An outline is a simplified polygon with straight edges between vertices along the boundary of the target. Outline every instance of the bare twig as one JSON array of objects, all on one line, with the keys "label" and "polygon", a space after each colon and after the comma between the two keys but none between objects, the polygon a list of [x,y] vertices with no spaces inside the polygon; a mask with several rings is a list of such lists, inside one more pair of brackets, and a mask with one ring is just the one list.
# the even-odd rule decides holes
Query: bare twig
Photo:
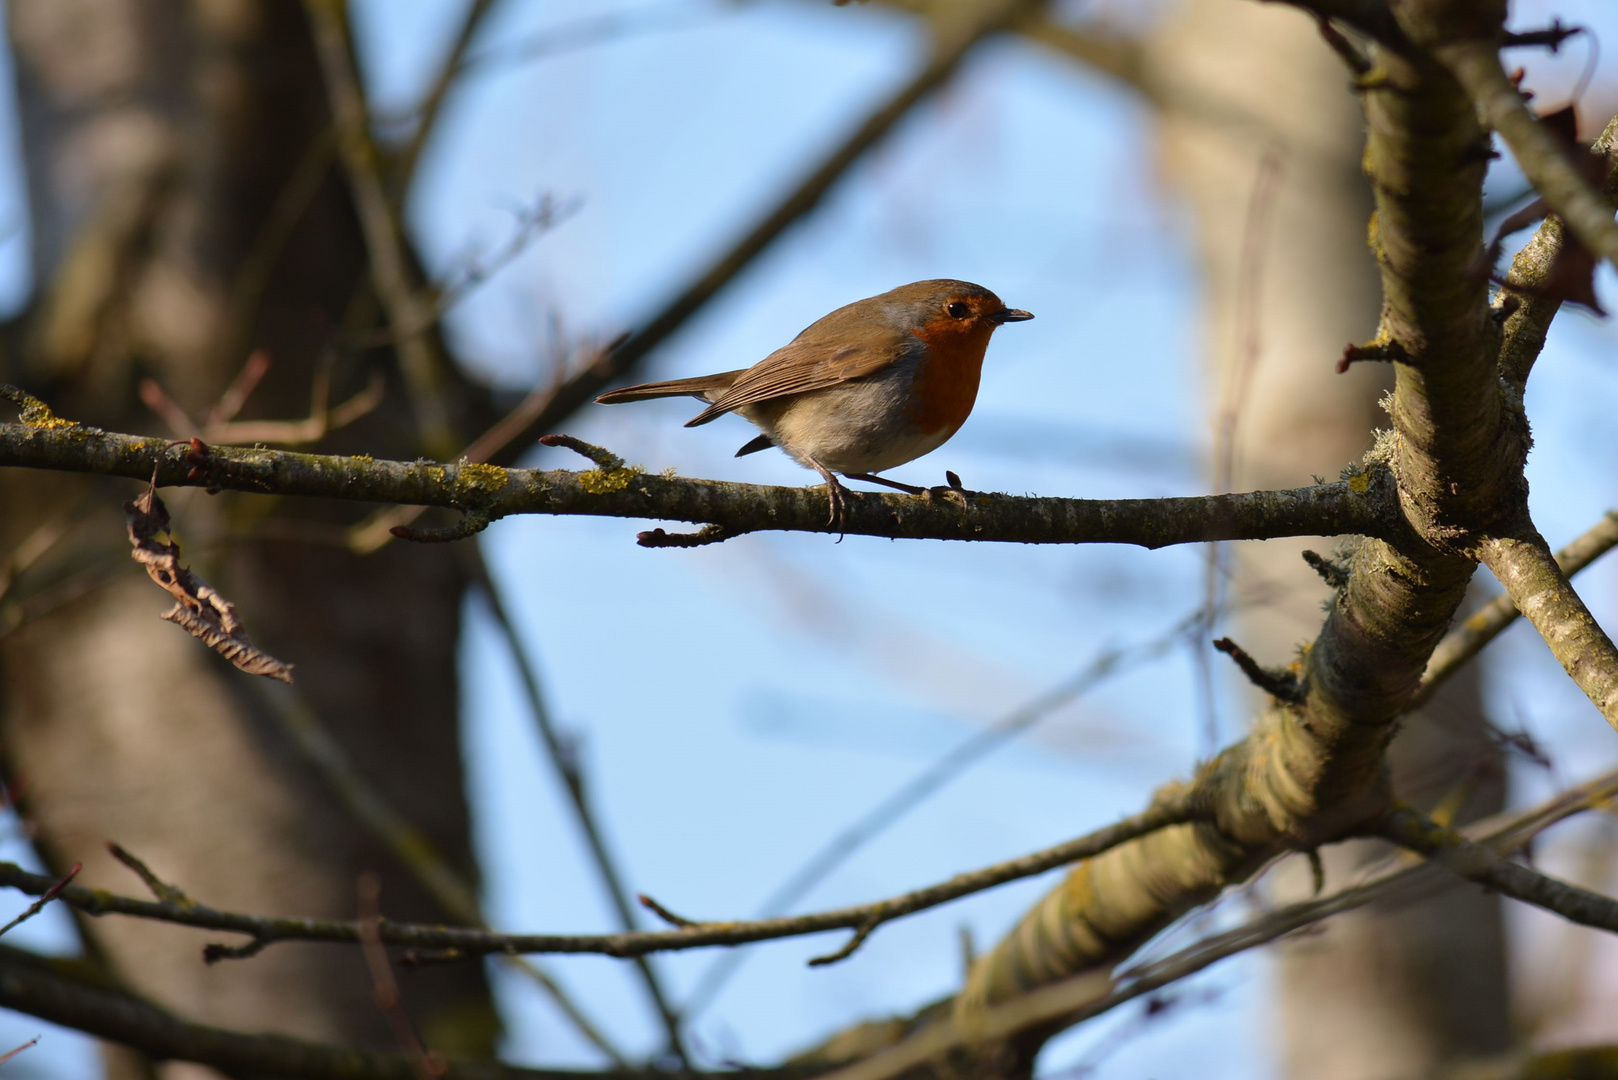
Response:
[{"label": "bare twig", "polygon": [[108,841],[105,846],[112,856],[135,873],[160,902],[186,908],[195,906],[195,902],[180,888],[162,880],[140,859],[115,842]]},{"label": "bare twig", "polygon": [[500,0],[472,0],[461,20],[444,60],[428,91],[415,111],[415,126],[408,141],[395,157],[391,187],[395,203],[401,203],[413,179],[423,151],[434,131],[450,92],[465,69],[467,55],[472,43]]},{"label": "bare twig", "polygon": [[3,1064],[39,1043],[41,1036],[36,1036],[20,1045],[13,1048],[0,1056],[0,1064]]},{"label": "bare twig", "polygon": [[446,363],[426,331],[433,323],[430,299],[426,296],[408,258],[402,224],[384,185],[379,152],[372,141],[363,93],[354,67],[343,0],[305,0],[338,134],[338,151],[348,176],[368,253],[372,284],[396,334],[396,349],[425,450],[438,457],[451,453],[456,442],[444,404]]},{"label": "bare twig", "polygon": [[1454,831],[1407,807],[1392,812],[1382,826],[1383,837],[1431,858],[1450,872],[1485,885],[1504,895],[1560,915],[1568,921],[1618,933],[1618,901],[1507,860],[1485,846],[1474,843]]},{"label": "bare twig", "polygon": [[[451,917],[469,926],[488,930],[474,888],[440,855],[429,839],[400,815],[353,765],[344,751],[329,734],[307,701],[294,692],[273,693],[266,684],[253,684],[262,688],[261,698],[271,715],[279,721],[297,748],[332,789],[352,817],[385,845],[395,858]],[[535,981],[582,1036],[620,1067],[627,1067],[627,1058],[582,1010],[549,971],[534,961],[513,957],[507,961]],[[267,923],[250,921],[229,926],[216,924],[215,929],[232,929],[249,934],[252,940],[244,947],[209,946],[203,956],[210,961],[251,956],[279,937],[264,931]],[[392,944],[428,944],[415,942],[396,942],[383,936]],[[357,932],[342,939],[358,941]]]},{"label": "bare twig", "polygon": [[[30,905],[20,914],[0,928],[1,936],[37,915],[53,900],[59,896],[63,888],[69,885],[82,868],[82,863],[75,862],[66,874],[43,892],[35,902]],[[0,1058],[1,1063],[12,1055],[7,1053],[6,1058]]]},{"label": "bare twig", "polygon": [[373,997],[378,1008],[385,1016],[397,1042],[409,1061],[415,1080],[439,1080],[445,1075],[446,1063],[443,1056],[429,1051],[423,1043],[404,1009],[392,965],[378,931],[382,918],[379,910],[381,881],[374,873],[361,874],[357,887],[358,909],[357,932],[373,987]]},{"label": "bare twig", "polygon": [[[538,674],[476,544],[464,547],[469,574],[482,592],[487,605],[515,663],[532,716],[558,780],[568,795],[576,822],[584,838],[621,930],[632,931],[637,928],[624,878],[610,852],[589,799],[577,756],[564,748],[562,736],[556,728],[538,678]],[[670,1052],[676,1056],[684,1069],[692,1068],[680,1035],[680,1021],[650,960],[642,955],[633,959],[652,1004],[664,1028]]]},{"label": "bare twig", "polygon": [[1303,704],[1306,699],[1305,687],[1291,672],[1272,670],[1264,667],[1238,644],[1228,637],[1222,637],[1213,642],[1213,648],[1230,656],[1250,682],[1276,699],[1291,704]]}]

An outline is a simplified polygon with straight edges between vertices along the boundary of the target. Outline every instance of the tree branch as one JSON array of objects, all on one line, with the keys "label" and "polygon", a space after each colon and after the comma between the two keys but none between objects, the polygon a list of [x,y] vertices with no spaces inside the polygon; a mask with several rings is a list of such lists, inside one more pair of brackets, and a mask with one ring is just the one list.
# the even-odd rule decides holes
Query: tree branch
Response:
[{"label": "tree branch", "polygon": [[[786,530],[904,538],[1050,543],[1125,543],[1151,548],[1206,541],[1352,533],[1383,535],[1394,529],[1392,483],[1385,469],[1372,469],[1349,480],[1294,490],[1183,498],[1112,500],[1022,497],[971,493],[969,507],[916,495],[863,493],[851,501],[846,523],[830,528],[824,488],[786,488],[656,476],[623,465],[580,473],[304,454],[264,449],[210,448],[204,454],[157,439],[110,433],[54,419],[0,425],[0,465],[94,473],[146,480],[156,474],[157,484],[452,508],[493,519],[523,513],[650,518],[722,525],[735,533]],[[0,396],[21,393],[0,387]]]},{"label": "tree branch", "polygon": [[[1500,362],[1501,373],[1519,394],[1525,386],[1534,363],[1543,347],[1550,324],[1563,302],[1563,295],[1552,287],[1555,272],[1567,246],[1565,239],[1566,227],[1561,218],[1553,214],[1543,221],[1532,238],[1515,256],[1501,293],[1501,300],[1509,298],[1517,305],[1505,320]],[[1591,153],[1606,159],[1609,167],[1601,192],[1602,199],[1618,203],[1618,116],[1614,116],[1591,147]]]},{"label": "tree branch", "polygon": [[[1146,812],[1054,847],[954,877],[947,881],[873,903],[800,916],[745,922],[681,922],[679,929],[596,935],[499,934],[485,929],[406,924],[384,919],[376,927],[381,941],[388,945],[452,951],[462,957],[496,954],[589,954],[628,958],[659,952],[739,945],[846,929],[876,926],[1100,853],[1135,838],[1202,816],[1206,812],[1185,788],[1165,790]],[[357,922],[263,916],[221,911],[199,904],[141,900],[68,884],[57,891],[59,901],[91,915],[120,914],[186,926],[248,935],[256,949],[280,940],[356,944],[362,940]],[[56,880],[0,861],[0,884],[39,897],[59,884]],[[242,951],[211,945],[206,958],[220,960]]]},{"label": "tree branch", "polygon": [[[926,1027],[885,1050],[826,1076],[824,1080],[889,1080],[957,1048],[1011,1039],[1030,1029],[1067,1027],[1094,1017],[1200,971],[1241,952],[1270,943],[1327,918],[1375,902],[1388,903],[1417,898],[1443,874],[1434,862],[1385,870],[1359,885],[1324,898],[1292,904],[1231,930],[1211,936],[1166,957],[1121,971],[1111,978],[1096,970],[1033,990],[974,1014],[966,1023],[953,1016]],[[1561,794],[1526,812],[1499,816],[1471,825],[1463,833],[1495,858],[1516,850],[1548,826],[1618,796],[1618,771]]]},{"label": "tree branch", "polygon": [[[470,576],[482,593],[517,668],[530,711],[547,751],[547,755],[569,800],[621,930],[634,932],[636,924],[622,875],[610,853],[589,802],[577,757],[557,731],[533,665],[476,543],[463,548]],[[650,960],[643,955],[634,958],[638,972],[667,1035],[669,1049],[686,1069],[691,1069],[680,1033],[680,1021]]]},{"label": "tree branch", "polygon": [[[1503,632],[1520,614],[1509,593],[1500,595],[1468,618],[1442,640],[1431,656],[1421,685],[1409,706],[1413,710],[1425,703],[1443,682]],[[1618,511],[1609,511],[1600,522],[1557,553],[1556,561],[1563,574],[1571,578],[1618,544]]]},{"label": "tree branch", "polygon": [[1541,536],[1530,527],[1518,536],[1491,538],[1482,545],[1482,560],[1498,578],[1516,607],[1530,620],[1573,681],[1583,690],[1610,725],[1618,729],[1618,651],[1579,597]]},{"label": "tree branch", "polygon": [[1500,854],[1432,821],[1427,816],[1408,808],[1399,808],[1389,815],[1380,831],[1386,839],[1427,856],[1452,873],[1484,885],[1505,895],[1559,915],[1571,922],[1618,933],[1618,901],[1504,859]]},{"label": "tree branch", "polygon": [[1500,134],[1530,182],[1577,238],[1591,251],[1618,265],[1618,225],[1614,221],[1614,205],[1590,184],[1557,138],[1542,126],[1529,110],[1521,94],[1500,63],[1497,41],[1469,39],[1433,47],[1433,52],[1476,103],[1486,122]]},{"label": "tree branch", "polygon": [[416,279],[407,251],[402,225],[383,180],[379,151],[372,140],[363,92],[354,67],[344,0],[304,0],[338,133],[338,152],[346,170],[367,249],[372,285],[384,307],[425,452],[434,455],[449,455],[458,444],[444,404],[446,363],[427,332],[434,322],[433,304]]},{"label": "tree branch", "polygon": [[[275,1034],[245,1033],[189,1022],[134,996],[73,972],[73,962],[47,959],[0,945],[0,1006],[134,1048],[155,1061],[180,1060],[210,1066],[232,1076],[269,1076],[315,1080],[414,1080],[413,1063],[404,1052],[313,1042]],[[524,1068],[496,1062],[445,1058],[442,1080],[626,1080],[669,1075],[656,1072],[610,1072]],[[790,1069],[725,1072],[725,1077],[807,1077],[810,1070]]]}]

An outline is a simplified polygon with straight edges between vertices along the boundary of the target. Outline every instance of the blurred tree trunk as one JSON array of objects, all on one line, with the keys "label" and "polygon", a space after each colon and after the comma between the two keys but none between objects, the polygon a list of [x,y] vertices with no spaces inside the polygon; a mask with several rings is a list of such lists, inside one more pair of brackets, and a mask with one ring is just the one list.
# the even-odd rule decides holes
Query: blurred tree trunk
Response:
[{"label": "blurred tree trunk", "polygon": [[[1205,283],[1205,355],[1210,366],[1207,397],[1216,438],[1235,416],[1233,490],[1307,484],[1313,474],[1330,479],[1369,448],[1368,431],[1388,425],[1376,402],[1392,381],[1388,371],[1372,363],[1333,373],[1345,344],[1375,337],[1379,300],[1377,271],[1365,239],[1372,201],[1360,165],[1363,123],[1343,63],[1326,47],[1309,17],[1281,6],[1192,0],[1178,7],[1147,42],[1150,83],[1162,103],[1159,149],[1164,168],[1193,211]],[[1277,1007],[1282,1074],[1295,1080],[1377,1080],[1425,1075],[1436,1063],[1504,1050],[1510,1043],[1505,955],[1498,899],[1459,885],[1422,904],[1349,914],[1281,950]],[[1475,674],[1455,678],[1427,710],[1408,721],[1390,751],[1397,793],[1422,808],[1456,803],[1463,822],[1499,809],[1504,797],[1503,765],[1482,718]],[[1266,665],[1286,665],[1319,628],[1326,587],[1300,557],[1306,541],[1241,545],[1234,561],[1233,596],[1265,594],[1266,603],[1240,611],[1234,629],[1237,640]],[[1340,885],[1385,845],[1356,843],[1335,846],[1326,857],[1326,879]],[[1307,894],[1312,874],[1297,858],[1280,875],[1289,899]],[[1243,247],[1264,240],[1244,273]]]},{"label": "blurred tree trunk", "polygon": [[[35,301],[14,328],[0,375],[44,394],[63,416],[120,429],[164,431],[134,395],[140,377],[153,377],[195,417],[221,396],[252,347],[266,347],[274,365],[244,414],[278,419],[308,416],[311,378],[365,278],[363,248],[341,172],[318,157],[328,124],[327,100],[300,5],[283,0],[13,0],[8,5],[30,191]],[[42,853],[58,868],[82,859],[82,882],[127,892],[137,884],[102,848],[113,838],[202,902],[245,911],[353,917],[358,874],[380,872],[388,916],[438,922],[446,916],[341,809],[240,674],[158,616],[170,603],[129,560],[119,505],[138,491],[129,484],[14,471],[0,478],[0,550],[7,552],[52,522],[68,530],[14,590],[29,616],[0,642],[5,764],[24,789]],[[470,879],[475,879],[458,746],[456,658],[463,580],[448,550],[397,544],[370,558],[355,557],[328,540],[353,509],[173,492],[169,501],[189,562],[236,603],[258,645],[295,665],[299,688],[359,768]],[[391,1043],[358,952],[316,945],[276,945],[256,958],[204,966],[200,934],[110,918],[82,924],[97,955],[128,986],[193,1020],[340,1041]],[[403,978],[407,1006],[431,1047],[489,1052],[497,1026],[480,966],[444,964]],[[383,408],[322,445],[408,458],[420,452],[392,375]],[[336,357],[332,399],[352,395],[383,352]],[[115,1076],[151,1075],[147,1065],[110,1054]],[[303,205],[289,195],[300,168],[317,170]],[[164,1077],[207,1075],[195,1066],[164,1066]],[[268,270],[257,304],[252,279]]]}]

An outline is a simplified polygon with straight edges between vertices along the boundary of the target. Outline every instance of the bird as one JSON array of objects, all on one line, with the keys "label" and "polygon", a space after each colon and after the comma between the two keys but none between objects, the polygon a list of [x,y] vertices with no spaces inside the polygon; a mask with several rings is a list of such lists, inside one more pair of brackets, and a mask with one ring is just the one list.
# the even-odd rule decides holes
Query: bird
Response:
[{"label": "bird", "polygon": [[921,495],[929,490],[875,475],[936,450],[964,424],[975,403],[983,361],[992,332],[1003,324],[1033,319],[1031,312],[1007,307],[994,292],[980,285],[953,279],[927,279],[845,305],[812,323],[791,341],[751,367],[702,376],[623,387],[597,396],[597,403],[612,404],[686,395],[709,403],[684,426],[697,427],[734,411],[763,432],[737,450],[737,458],[775,446],[825,480],[832,527],[843,523],[849,491],[836,475]]}]

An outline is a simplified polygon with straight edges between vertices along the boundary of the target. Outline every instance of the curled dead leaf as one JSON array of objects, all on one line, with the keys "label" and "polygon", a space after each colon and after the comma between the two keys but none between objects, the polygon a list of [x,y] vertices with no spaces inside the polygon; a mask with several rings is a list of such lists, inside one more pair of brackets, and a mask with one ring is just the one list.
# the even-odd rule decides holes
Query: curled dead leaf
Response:
[{"label": "curled dead leaf", "polygon": [[169,532],[170,516],[154,488],[148,490],[124,506],[133,559],[143,565],[152,580],[177,600],[174,608],[160,616],[193,634],[244,672],[292,683],[292,666],[259,650],[251,643],[231,603],[194,573],[179,563],[180,548],[171,538],[163,542],[158,536]]}]

